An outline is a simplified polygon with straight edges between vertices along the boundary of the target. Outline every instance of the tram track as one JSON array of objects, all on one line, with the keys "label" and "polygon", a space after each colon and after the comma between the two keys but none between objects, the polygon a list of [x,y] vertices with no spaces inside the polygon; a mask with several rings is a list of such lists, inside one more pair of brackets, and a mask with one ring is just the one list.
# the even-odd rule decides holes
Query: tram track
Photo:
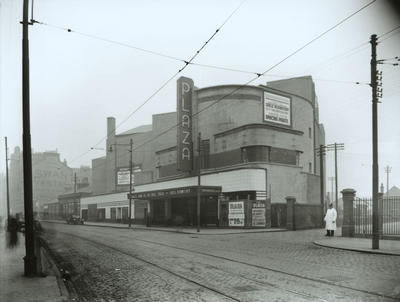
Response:
[{"label": "tram track", "polygon": [[67,232],[57,231],[57,233],[61,233],[68,236],[75,237],[90,243],[96,246],[104,249],[104,247],[113,251],[117,252],[126,256],[131,257],[141,262],[149,265],[163,271],[168,273],[176,277],[185,281],[193,284],[208,291],[223,297],[226,299],[233,301],[241,302],[242,300],[238,299],[227,294],[219,290],[206,285],[196,281],[181,274],[175,272],[169,269],[159,265],[151,261],[147,260],[132,253],[123,250],[114,246],[103,243],[93,239],[90,239],[86,237],[73,234]]},{"label": "tram track", "polygon": [[308,277],[306,276],[288,272],[283,270],[280,270],[265,266],[258,265],[217,255],[212,254],[193,250],[185,248],[173,246],[167,244],[141,239],[136,238],[133,240],[149,243],[156,245],[163,246],[175,249],[184,251],[198,254],[223,260],[232,262],[233,263],[245,265],[256,268],[261,269],[267,270],[272,272],[284,274],[293,277],[309,280],[309,281],[321,283],[327,285],[355,291],[384,298],[390,299],[395,301],[399,301],[399,298],[394,297],[370,291],[355,288],[315,278]]},{"label": "tram track", "polygon": [[[243,265],[257,269],[267,270],[268,271],[285,275],[296,278],[304,279],[309,281],[353,291],[395,301],[398,301],[398,298],[366,290],[359,289],[344,285],[338,284],[324,280],[309,277],[265,266],[250,263],[204,252],[194,250],[187,248],[174,246],[167,244],[144,239],[134,238],[124,235],[124,237],[133,241],[141,242],[152,245],[165,247],[171,249],[183,251],[189,253],[200,255],[237,264]],[[161,270],[181,279],[191,283],[233,301],[243,301],[220,290],[199,282],[146,259],[126,250],[107,244],[98,240],[79,235],[57,230],[57,232],[70,236],[76,237],[80,239],[91,243],[98,246],[105,247],[114,251],[133,258]],[[218,269],[228,274],[234,275],[239,278],[253,282],[261,287],[272,287],[303,298],[321,301],[329,301],[317,296],[312,295],[281,287],[275,284],[264,282],[230,271],[226,271],[219,268]]]}]

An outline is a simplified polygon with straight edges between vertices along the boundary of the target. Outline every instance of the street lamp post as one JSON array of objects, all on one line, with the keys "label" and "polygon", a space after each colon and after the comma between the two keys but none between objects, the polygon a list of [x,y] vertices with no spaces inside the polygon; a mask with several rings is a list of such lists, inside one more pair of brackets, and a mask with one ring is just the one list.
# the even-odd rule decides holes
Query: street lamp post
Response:
[{"label": "street lamp post", "polygon": [[201,141],[201,134],[199,131],[198,136],[198,159],[197,163],[198,169],[198,176],[197,195],[197,232],[200,232],[200,211],[201,205],[200,207],[201,201],[201,177],[201,145],[200,147]]},{"label": "street lamp post", "polygon": [[130,175],[129,180],[130,178],[129,200],[128,219],[129,227],[131,227],[131,222],[132,216],[131,218],[132,213],[131,209],[132,205],[132,199],[131,197],[133,189],[133,181],[132,177],[133,169],[133,139],[131,138],[129,144],[120,144],[116,143],[110,144],[109,151],[109,152],[113,152],[113,150],[112,146],[114,146],[114,150],[115,154],[114,157],[115,161],[114,165],[115,177],[115,191],[117,191],[118,180],[117,169],[117,146],[130,146],[129,153],[130,151],[130,156],[129,167]]},{"label": "street lamp post", "polygon": [[7,210],[7,227],[9,222],[10,216],[10,208],[9,191],[9,180],[8,163],[9,159],[8,158],[8,152],[7,137],[5,137],[5,143],[6,161],[6,192]]},{"label": "street lamp post", "polygon": [[133,141],[131,137],[130,142],[130,182],[129,199],[129,229],[131,226],[131,221],[132,197],[132,180],[133,174],[132,176],[133,164]]}]

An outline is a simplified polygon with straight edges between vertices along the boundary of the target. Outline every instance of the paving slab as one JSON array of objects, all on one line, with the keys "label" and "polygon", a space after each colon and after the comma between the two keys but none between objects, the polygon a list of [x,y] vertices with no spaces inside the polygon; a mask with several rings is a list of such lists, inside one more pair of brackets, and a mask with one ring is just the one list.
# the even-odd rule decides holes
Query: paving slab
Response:
[{"label": "paving slab", "polygon": [[25,239],[23,234],[19,233],[18,244],[13,248],[7,247],[6,240],[6,232],[2,229],[0,232],[0,301],[5,302],[28,302],[32,301],[49,302],[68,301],[67,296],[65,296],[59,286],[55,275],[49,275],[45,277],[37,277],[29,278],[24,276],[24,263],[23,258],[25,255]]},{"label": "paving slab", "polygon": [[321,246],[332,248],[347,250],[369,253],[377,254],[390,255],[395,255],[400,256],[400,240],[379,240],[379,249],[372,249],[372,239],[362,238],[335,237],[334,237],[330,238],[322,239],[314,241],[314,244]]}]

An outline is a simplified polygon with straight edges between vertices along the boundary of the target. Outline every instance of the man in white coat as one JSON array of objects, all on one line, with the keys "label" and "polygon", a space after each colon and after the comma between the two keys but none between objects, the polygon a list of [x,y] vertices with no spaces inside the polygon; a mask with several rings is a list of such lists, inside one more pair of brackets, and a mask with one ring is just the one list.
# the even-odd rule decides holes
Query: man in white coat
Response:
[{"label": "man in white coat", "polygon": [[336,223],[337,213],[335,209],[334,210],[332,202],[329,206],[329,209],[328,209],[324,218],[326,225],[327,234],[324,236],[334,236],[334,232],[336,229]]}]

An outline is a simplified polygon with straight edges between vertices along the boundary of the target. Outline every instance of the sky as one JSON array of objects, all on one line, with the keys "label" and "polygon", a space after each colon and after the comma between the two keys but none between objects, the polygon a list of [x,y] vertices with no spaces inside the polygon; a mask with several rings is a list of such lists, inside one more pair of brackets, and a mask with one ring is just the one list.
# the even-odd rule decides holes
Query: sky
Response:
[{"label": "sky", "polygon": [[[257,0],[187,1],[59,0],[35,0],[32,18],[49,25],[37,24],[29,27],[30,59],[31,124],[32,146],[35,152],[57,150],[70,166],[91,165],[91,160],[104,155],[104,150],[89,151],[91,147],[105,148],[106,118],[113,115],[118,123],[127,120],[116,129],[118,133],[143,124],[150,124],[152,114],[176,111],[176,77],[131,117],[126,118],[179,70],[184,66],[182,62],[148,53],[120,45],[127,44],[185,60],[189,60],[203,44],[223,23],[233,11],[236,11],[195,59],[194,63],[214,65],[255,72],[263,72],[346,17],[368,4],[372,0],[297,0],[267,1]],[[372,196],[372,122],[370,76],[370,64],[371,48],[368,42],[372,34],[382,35],[400,25],[399,15],[388,1],[378,0],[305,48],[252,83],[257,85],[286,77],[310,75],[314,78],[319,104],[320,121],[324,124],[327,144],[344,142],[345,150],[338,152],[338,188],[354,188],[359,196]],[[0,0],[0,173],[5,171],[4,137],[8,136],[9,150],[22,145],[22,103],[21,74],[22,0]],[[378,65],[383,74],[383,97],[379,106],[379,182],[386,186],[385,166],[391,166],[389,186],[400,185],[400,66]],[[223,84],[244,84],[255,75],[190,65],[179,75],[192,78],[197,88]],[[377,48],[378,59],[388,59],[400,55],[400,28],[382,38]],[[327,152],[327,177],[334,176],[334,152]],[[327,191],[331,191],[331,184],[327,178]],[[111,43],[104,40],[116,41],[122,44]],[[72,28],[72,33],[61,28]],[[104,39],[94,39],[89,36],[96,36]]]}]

